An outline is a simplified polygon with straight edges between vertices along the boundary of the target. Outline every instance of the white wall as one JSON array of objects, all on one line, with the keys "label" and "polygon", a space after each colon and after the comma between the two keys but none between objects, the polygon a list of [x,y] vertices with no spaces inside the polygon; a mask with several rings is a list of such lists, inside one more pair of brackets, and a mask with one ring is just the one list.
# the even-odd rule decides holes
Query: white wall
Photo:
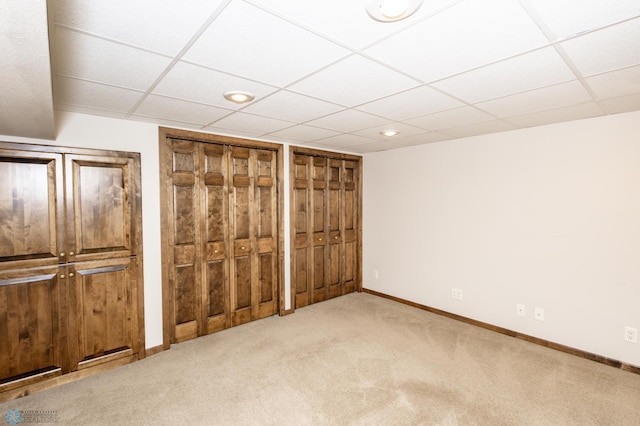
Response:
[{"label": "white wall", "polygon": [[[457,314],[640,366],[640,345],[623,341],[624,326],[640,327],[640,112],[629,113],[364,155],[364,287]],[[533,320],[534,306],[545,308],[545,322]],[[463,301],[451,299],[451,287],[463,289]],[[517,317],[515,311],[517,302],[526,305],[526,318]],[[373,270],[379,271],[379,279],[373,279]]]}]

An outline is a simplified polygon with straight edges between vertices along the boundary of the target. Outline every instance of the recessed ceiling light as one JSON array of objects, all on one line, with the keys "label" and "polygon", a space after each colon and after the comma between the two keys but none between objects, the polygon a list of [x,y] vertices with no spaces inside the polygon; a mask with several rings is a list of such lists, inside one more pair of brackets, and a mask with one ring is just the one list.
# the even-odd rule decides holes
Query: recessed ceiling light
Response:
[{"label": "recessed ceiling light", "polygon": [[382,131],[381,130],[380,134],[386,137],[392,137],[397,135],[398,133],[399,135],[399,131],[394,129],[390,129]]},{"label": "recessed ceiling light", "polygon": [[224,93],[224,97],[228,100],[235,103],[240,104],[246,103],[251,101],[256,97],[252,94],[247,92],[235,91],[231,91]]},{"label": "recessed ceiling light", "polygon": [[423,0],[366,0],[366,9],[371,18],[381,22],[395,22],[407,18],[416,12],[422,4]]}]

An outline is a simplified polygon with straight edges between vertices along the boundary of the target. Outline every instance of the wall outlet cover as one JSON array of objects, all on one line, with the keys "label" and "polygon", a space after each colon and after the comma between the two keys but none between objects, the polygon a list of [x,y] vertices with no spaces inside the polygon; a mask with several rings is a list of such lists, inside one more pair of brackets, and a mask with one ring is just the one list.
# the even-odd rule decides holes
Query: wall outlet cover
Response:
[{"label": "wall outlet cover", "polygon": [[544,308],[539,307],[535,307],[534,314],[535,319],[540,321],[544,321],[545,319],[545,313]]},{"label": "wall outlet cover", "polygon": [[521,304],[517,304],[516,307],[516,315],[521,317],[525,317],[526,315],[526,309],[525,305]]},{"label": "wall outlet cover", "polygon": [[638,343],[638,330],[637,328],[629,327],[625,327],[624,338],[625,341],[632,343]]}]

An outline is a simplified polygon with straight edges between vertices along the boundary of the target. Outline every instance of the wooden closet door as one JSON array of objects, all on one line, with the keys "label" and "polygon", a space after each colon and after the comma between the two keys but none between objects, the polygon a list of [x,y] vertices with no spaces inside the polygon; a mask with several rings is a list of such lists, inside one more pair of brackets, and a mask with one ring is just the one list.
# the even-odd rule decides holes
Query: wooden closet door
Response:
[{"label": "wooden closet door", "polygon": [[2,149],[0,153],[0,270],[21,267],[39,265],[54,265],[65,261],[64,242],[64,196],[62,155],[57,153],[30,151],[6,150]]},{"label": "wooden closet door", "polygon": [[309,224],[311,220],[310,197],[310,181],[312,157],[303,155],[292,154],[291,171],[292,225],[293,240],[292,245],[293,256],[292,269],[292,282],[295,293],[295,308],[306,306],[312,302],[310,281],[312,269],[309,265],[311,257],[311,248],[310,241],[312,237],[309,232]]},{"label": "wooden closet door", "polygon": [[230,246],[230,293],[231,323],[237,325],[275,314],[277,310],[277,207],[275,153],[270,151],[239,147],[230,147],[230,162],[231,180],[229,210]]},{"label": "wooden closet door", "polygon": [[344,208],[343,203],[342,178],[343,174],[342,164],[341,160],[330,159],[328,173],[328,218],[329,236],[328,240],[329,272],[329,297],[335,297],[344,294],[344,272],[343,240],[342,236],[344,220],[343,213]]},{"label": "wooden closet door", "polygon": [[359,174],[358,163],[353,161],[344,161],[342,195],[343,203],[343,215],[344,221],[342,234],[344,241],[343,248],[344,270],[343,274],[344,284],[344,293],[348,293],[356,291],[361,284],[360,270],[361,270],[360,262],[361,252],[360,250],[359,221],[361,217],[360,209],[360,205],[357,192],[359,187],[358,180]]},{"label": "wooden closet door", "polygon": [[136,234],[134,215],[136,207],[135,163],[132,158],[123,157],[65,154],[65,159],[67,214],[67,261],[72,262],[135,256],[138,242],[133,240]]},{"label": "wooden closet door", "polygon": [[64,319],[64,310],[66,287],[59,278],[59,269],[64,269],[57,266],[46,266],[39,268],[29,268],[5,271],[0,271],[0,390],[4,391],[46,378],[60,375],[63,370],[67,371],[71,368],[69,363],[65,361],[64,343],[66,338],[66,327]]},{"label": "wooden closet door", "polygon": [[221,330],[230,326],[229,303],[229,264],[227,243],[229,234],[228,227],[229,218],[228,169],[228,148],[222,145],[206,144],[199,144],[200,196],[200,211],[205,213],[201,216],[203,220],[199,221],[202,251],[196,250],[196,253],[201,253],[203,282],[200,290],[201,310],[201,317],[205,319],[203,326],[204,334],[210,333]]},{"label": "wooden closet door", "polygon": [[164,331],[170,333],[170,343],[179,342],[197,337],[203,333],[198,330],[202,323],[202,293],[201,278],[202,274],[201,255],[201,228],[195,224],[200,223],[201,209],[199,184],[200,164],[197,144],[191,141],[169,140],[163,161],[167,177],[170,182],[169,190],[170,194],[167,198],[168,205],[166,212],[168,229],[164,230],[163,235],[170,249],[164,260],[167,269],[168,279],[172,282],[171,293],[164,295],[168,302],[166,306],[171,323]]}]

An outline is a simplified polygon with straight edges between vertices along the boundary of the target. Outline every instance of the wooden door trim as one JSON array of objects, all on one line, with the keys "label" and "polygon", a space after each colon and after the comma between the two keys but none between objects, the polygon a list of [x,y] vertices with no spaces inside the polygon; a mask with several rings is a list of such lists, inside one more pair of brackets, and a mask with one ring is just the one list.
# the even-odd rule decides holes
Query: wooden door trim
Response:
[{"label": "wooden door trim", "polygon": [[[284,162],[283,145],[279,144],[248,139],[163,127],[159,127],[160,195],[160,206],[167,206],[172,205],[171,186],[167,184],[170,180],[169,166],[171,162],[171,152],[170,145],[172,140],[176,140],[268,150],[276,152],[277,182],[276,186],[277,196],[277,227],[278,235],[277,242],[278,246],[276,264],[277,271],[278,305],[278,312],[281,316],[286,314],[284,294],[285,287],[284,280],[284,222],[283,218],[284,208]],[[163,231],[171,228],[172,212],[165,208],[161,208],[161,230],[162,274],[163,314],[163,349],[167,351],[174,339],[173,332],[173,326],[174,311],[173,307],[174,289],[174,284],[170,279],[170,254],[171,244],[169,233]]]}]

